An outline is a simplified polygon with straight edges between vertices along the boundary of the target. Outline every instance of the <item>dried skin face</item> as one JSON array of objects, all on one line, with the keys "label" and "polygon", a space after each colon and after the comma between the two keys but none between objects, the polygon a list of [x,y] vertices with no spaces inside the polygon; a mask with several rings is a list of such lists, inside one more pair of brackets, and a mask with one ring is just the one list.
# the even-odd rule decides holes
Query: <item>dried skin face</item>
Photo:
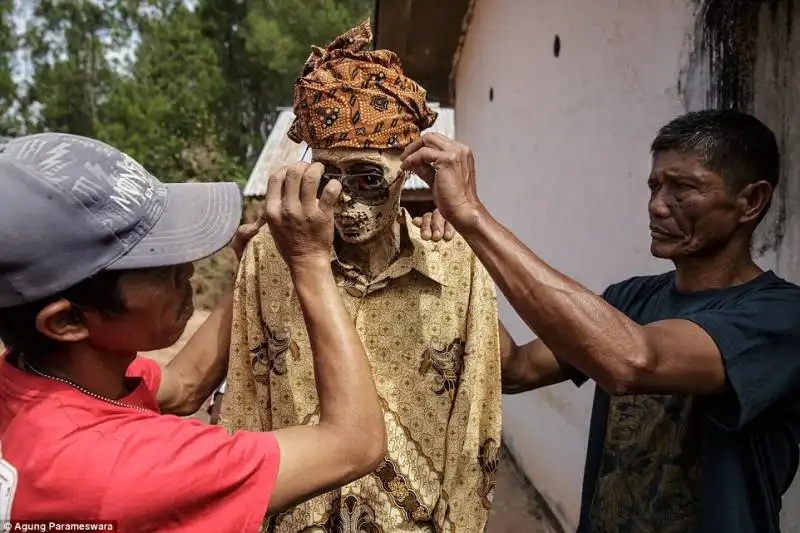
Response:
[{"label": "dried skin face", "polygon": [[343,241],[354,244],[367,242],[389,228],[399,211],[399,203],[404,181],[404,173],[401,169],[400,152],[357,149],[314,149],[313,154],[313,161],[325,164],[326,173],[359,175],[360,191],[353,191],[344,186],[339,200],[335,207],[334,214],[335,225]]}]

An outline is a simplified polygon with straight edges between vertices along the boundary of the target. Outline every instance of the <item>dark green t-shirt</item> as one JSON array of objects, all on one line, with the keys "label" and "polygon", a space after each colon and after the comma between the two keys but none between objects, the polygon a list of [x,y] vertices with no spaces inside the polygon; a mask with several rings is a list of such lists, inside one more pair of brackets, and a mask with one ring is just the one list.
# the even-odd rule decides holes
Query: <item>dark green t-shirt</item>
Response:
[{"label": "dark green t-shirt", "polygon": [[[687,319],[699,325],[715,340],[723,357],[728,383],[727,391],[720,396],[636,395],[611,397],[598,388],[595,395],[585,469],[579,533],[777,533],[782,494],[788,489],[797,470],[800,435],[800,288],[768,272],[739,287],[681,294],[676,288],[674,271],[663,275],[633,278],[609,287],[602,297],[640,325],[667,319]],[[580,386],[587,378],[562,362],[570,377]]]}]

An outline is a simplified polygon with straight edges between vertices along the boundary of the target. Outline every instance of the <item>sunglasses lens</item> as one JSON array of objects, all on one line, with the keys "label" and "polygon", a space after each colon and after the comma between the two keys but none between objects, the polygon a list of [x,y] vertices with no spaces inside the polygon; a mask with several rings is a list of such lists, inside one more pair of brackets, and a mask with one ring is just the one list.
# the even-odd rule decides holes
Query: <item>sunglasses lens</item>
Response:
[{"label": "sunglasses lens", "polygon": [[349,175],[332,172],[325,172],[321,178],[317,192],[317,199],[321,197],[322,192],[327,184],[332,179],[336,179],[341,182],[343,190],[348,196],[362,200],[385,200],[389,193],[390,187],[385,181],[382,175],[373,173]]},{"label": "sunglasses lens", "polygon": [[353,191],[363,194],[370,195],[388,189],[388,185],[381,174],[365,174],[364,175],[352,176],[348,185]]}]

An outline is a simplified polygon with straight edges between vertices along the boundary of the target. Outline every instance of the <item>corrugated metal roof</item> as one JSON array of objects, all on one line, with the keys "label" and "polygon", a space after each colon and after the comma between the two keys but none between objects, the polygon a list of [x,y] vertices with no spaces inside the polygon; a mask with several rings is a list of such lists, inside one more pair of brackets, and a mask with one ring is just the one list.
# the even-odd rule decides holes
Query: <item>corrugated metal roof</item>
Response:
[{"label": "corrugated metal roof", "polygon": [[[294,117],[292,109],[282,109],[258,158],[244,189],[244,197],[262,196],[266,194],[268,177],[283,166],[302,160],[310,162],[311,152],[304,143],[298,144],[288,138],[287,134]],[[438,117],[434,125],[425,132],[437,132],[451,138],[455,136],[454,112],[452,108],[441,107],[435,103],[428,103],[429,107],[438,112]],[[412,175],[405,181],[404,190],[416,190],[429,188],[424,181],[416,175]]]}]

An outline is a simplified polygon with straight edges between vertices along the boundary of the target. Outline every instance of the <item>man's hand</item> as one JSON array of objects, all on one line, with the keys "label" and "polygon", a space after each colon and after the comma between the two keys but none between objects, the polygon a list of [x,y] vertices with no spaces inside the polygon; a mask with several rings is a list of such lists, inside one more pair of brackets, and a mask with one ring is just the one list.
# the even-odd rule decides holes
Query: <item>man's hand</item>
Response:
[{"label": "man's hand", "polygon": [[247,243],[254,237],[265,223],[266,219],[265,214],[261,214],[257,220],[251,223],[240,225],[235,235],[230,244],[231,249],[233,250],[236,256],[237,260],[241,260]]},{"label": "man's hand", "polygon": [[317,163],[309,164],[300,162],[292,165],[272,175],[269,179],[265,203],[266,220],[277,248],[291,270],[298,266],[310,263],[317,263],[321,259],[324,264],[329,265],[334,231],[333,208],[341,193],[341,184],[334,179],[327,183],[318,201],[316,193],[324,170],[323,164]]},{"label": "man's hand", "polygon": [[402,168],[413,172],[422,178],[431,187],[436,205],[443,216],[457,227],[461,224],[469,223],[483,208],[477,196],[475,181],[474,158],[468,147],[437,133],[428,133],[407,147],[401,157],[403,161]]},{"label": "man's hand", "polygon": [[420,228],[420,235],[423,240],[430,240],[434,242],[438,242],[443,239],[445,241],[451,241],[454,237],[456,232],[453,226],[445,220],[437,208],[431,213],[427,213],[421,217],[415,217],[412,221],[414,225]]}]

